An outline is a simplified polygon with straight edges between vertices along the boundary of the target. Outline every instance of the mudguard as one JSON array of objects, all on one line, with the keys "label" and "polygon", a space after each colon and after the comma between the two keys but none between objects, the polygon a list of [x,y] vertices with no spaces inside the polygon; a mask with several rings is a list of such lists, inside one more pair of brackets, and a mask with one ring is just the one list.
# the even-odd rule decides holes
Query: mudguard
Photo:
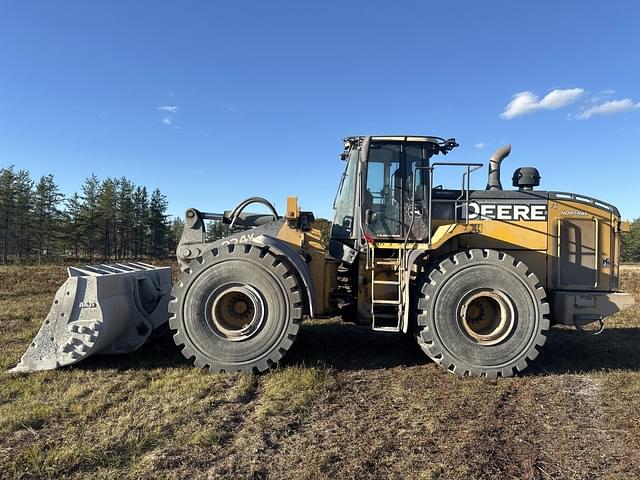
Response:
[{"label": "mudguard", "polygon": [[314,314],[313,299],[315,298],[311,274],[309,266],[298,252],[293,247],[282,240],[266,235],[259,235],[247,242],[259,246],[265,246],[279,255],[283,256],[293,265],[304,285],[309,309],[309,317],[314,318]]}]

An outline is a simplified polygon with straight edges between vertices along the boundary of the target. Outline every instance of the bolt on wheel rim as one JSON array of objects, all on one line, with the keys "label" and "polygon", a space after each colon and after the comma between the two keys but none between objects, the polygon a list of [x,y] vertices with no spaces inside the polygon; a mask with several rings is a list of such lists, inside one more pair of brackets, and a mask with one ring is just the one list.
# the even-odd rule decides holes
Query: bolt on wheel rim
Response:
[{"label": "bolt on wheel rim", "polygon": [[485,346],[495,345],[505,340],[513,330],[515,325],[515,311],[512,300],[503,292],[491,289],[476,289],[466,294],[461,300],[458,306],[457,313],[458,324],[465,335],[475,342]]},{"label": "bolt on wheel rim", "polygon": [[257,333],[263,323],[265,311],[264,303],[260,294],[256,289],[248,285],[240,283],[229,283],[216,288],[209,296],[206,303],[205,312],[207,324],[214,334],[224,339],[232,341],[241,341],[250,338]]}]

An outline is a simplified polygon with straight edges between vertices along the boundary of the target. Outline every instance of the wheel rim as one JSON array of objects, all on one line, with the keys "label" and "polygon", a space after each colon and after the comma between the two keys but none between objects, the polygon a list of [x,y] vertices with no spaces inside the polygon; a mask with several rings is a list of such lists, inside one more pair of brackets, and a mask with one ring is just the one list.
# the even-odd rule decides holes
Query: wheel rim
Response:
[{"label": "wheel rim", "polygon": [[232,341],[240,341],[248,339],[255,335],[263,324],[265,313],[264,302],[259,292],[254,288],[248,285],[240,283],[228,283],[213,290],[209,296],[205,305],[205,315],[208,326],[214,334],[221,338]]},{"label": "wheel rim", "polygon": [[457,313],[457,319],[463,333],[474,342],[486,346],[495,345],[505,340],[513,330],[515,325],[515,310],[512,300],[502,291],[491,289],[477,289],[466,294],[458,304]]}]

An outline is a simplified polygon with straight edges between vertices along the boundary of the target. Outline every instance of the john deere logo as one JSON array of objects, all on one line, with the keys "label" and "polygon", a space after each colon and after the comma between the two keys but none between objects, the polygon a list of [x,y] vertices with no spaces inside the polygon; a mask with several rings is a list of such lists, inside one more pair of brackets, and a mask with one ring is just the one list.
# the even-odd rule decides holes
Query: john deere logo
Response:
[{"label": "john deere logo", "polygon": [[469,220],[493,220],[516,221],[520,220],[529,221],[547,221],[547,204],[505,204],[487,203],[480,204],[476,202],[469,202]]}]

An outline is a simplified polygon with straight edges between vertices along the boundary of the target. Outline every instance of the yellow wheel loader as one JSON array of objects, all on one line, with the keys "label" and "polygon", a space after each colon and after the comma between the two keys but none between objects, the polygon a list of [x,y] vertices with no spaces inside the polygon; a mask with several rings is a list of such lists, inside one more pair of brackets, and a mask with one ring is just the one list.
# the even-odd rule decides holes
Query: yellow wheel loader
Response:
[{"label": "yellow wheel loader", "polygon": [[[48,369],[76,362],[93,353],[118,353],[135,349],[168,320],[176,345],[196,366],[214,371],[264,371],[277,364],[293,344],[303,319],[341,315],[344,320],[370,326],[373,330],[413,335],[424,352],[439,365],[459,375],[507,377],[526,369],[544,345],[546,332],[554,323],[601,331],[604,318],[631,305],[634,298],[618,291],[620,235],[625,226],[615,206],[580,194],[539,190],[540,174],[534,167],[518,168],[512,176],[514,190],[503,190],[500,178],[501,163],[512,147],[500,147],[490,160],[487,188],[472,191],[469,180],[482,164],[438,161],[458,145],[455,140],[428,136],[358,136],[345,138],[342,156],[345,166],[334,204],[334,218],[328,239],[314,224],[314,214],[300,210],[296,197],[288,198],[286,215],[280,216],[271,203],[260,197],[249,198],[232,210],[219,215],[189,208],[186,213],[184,231],[176,253],[182,272],[170,292],[170,271],[141,264],[102,265],[70,270],[70,278],[57,294],[49,317],[15,371]],[[213,242],[206,241],[206,222],[211,219],[228,223],[230,235]],[[456,179],[454,189],[435,183],[446,171]],[[244,212],[252,203],[266,205],[269,215]]]}]

